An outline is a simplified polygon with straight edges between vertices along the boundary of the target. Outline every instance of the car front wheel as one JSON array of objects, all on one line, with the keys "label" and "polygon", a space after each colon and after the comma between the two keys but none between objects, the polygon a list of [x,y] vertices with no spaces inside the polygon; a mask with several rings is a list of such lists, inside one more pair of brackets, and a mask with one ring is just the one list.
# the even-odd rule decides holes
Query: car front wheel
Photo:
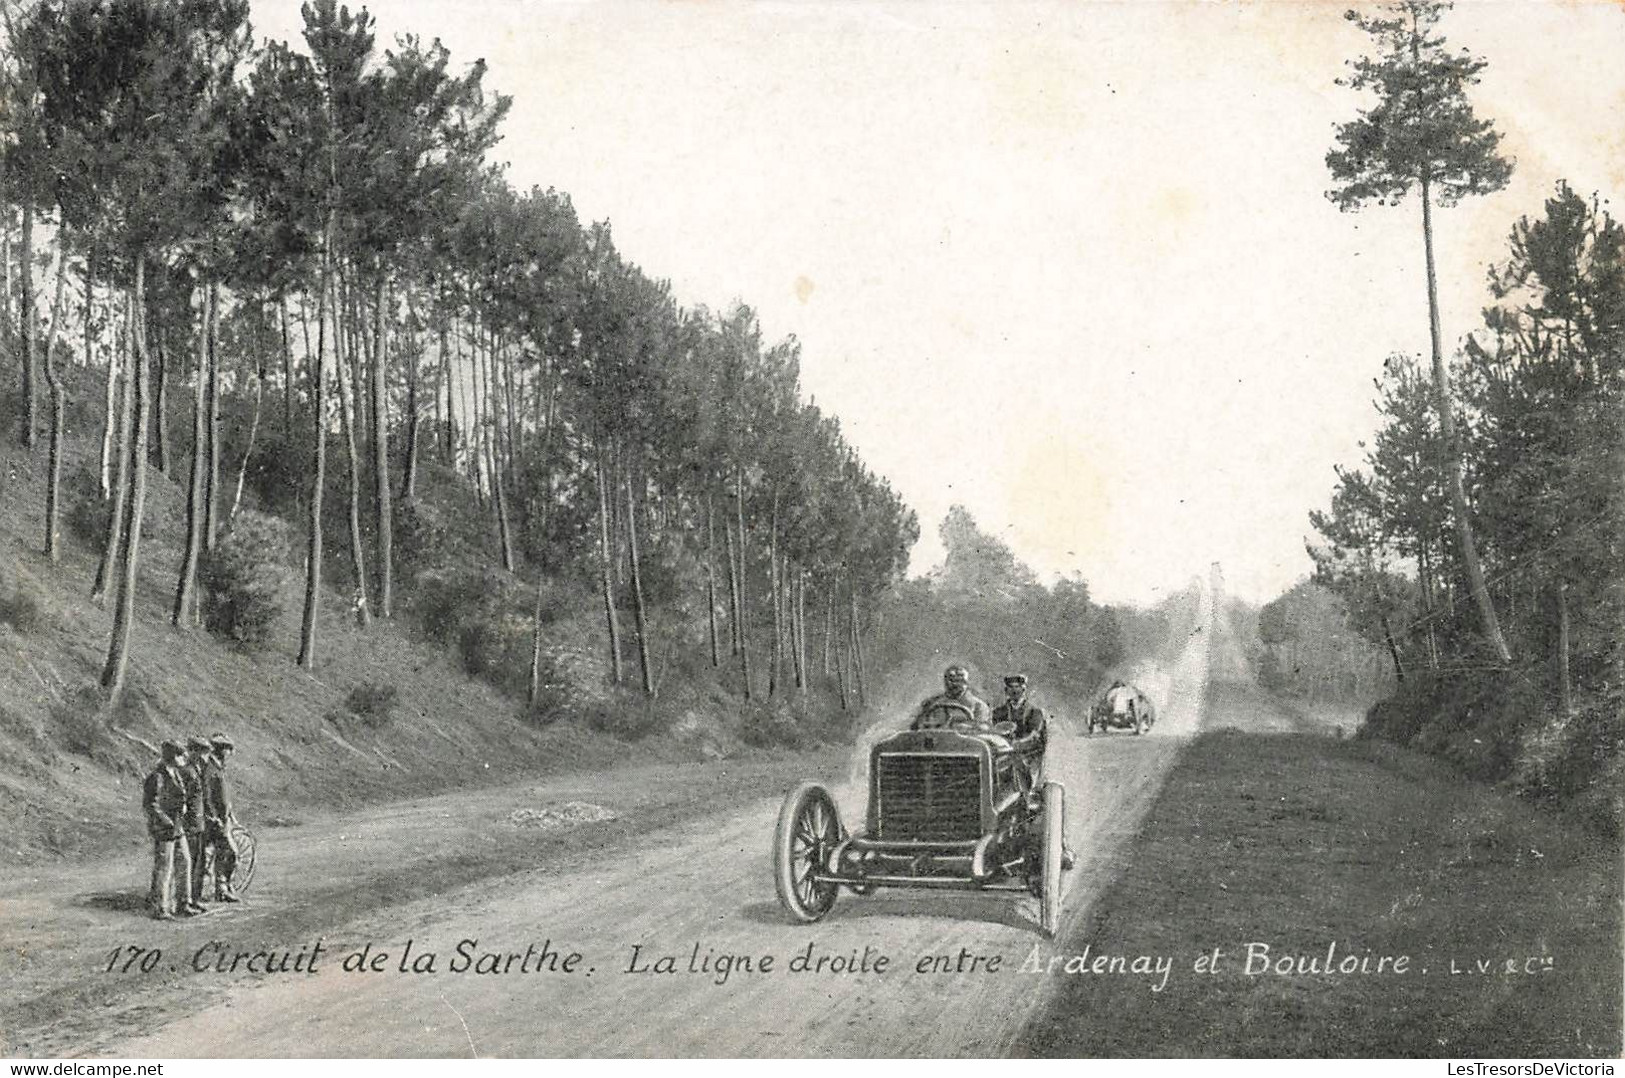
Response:
[{"label": "car front wheel", "polygon": [[809,781],[791,791],[783,804],[775,833],[773,854],[775,885],[780,902],[791,915],[801,922],[813,922],[822,918],[833,905],[838,889],[838,884],[816,879],[816,875],[824,870],[824,857],[842,838],[842,830],[834,800],[823,786]]},{"label": "car front wheel", "polygon": [[1046,937],[1053,938],[1058,934],[1061,903],[1063,859],[1065,855],[1064,840],[1064,788],[1058,782],[1046,782],[1043,789],[1043,807],[1040,906],[1041,930]]}]

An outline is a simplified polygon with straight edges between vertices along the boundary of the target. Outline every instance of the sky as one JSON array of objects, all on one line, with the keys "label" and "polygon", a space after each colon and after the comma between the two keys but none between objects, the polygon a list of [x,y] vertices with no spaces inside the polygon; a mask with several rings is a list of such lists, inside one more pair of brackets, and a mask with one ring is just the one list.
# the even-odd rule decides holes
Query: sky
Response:
[{"label": "sky", "polygon": [[[910,570],[923,573],[943,557],[936,526],[956,502],[1044,577],[1080,573],[1102,601],[1151,604],[1218,560],[1233,594],[1265,602],[1307,574],[1308,511],[1327,504],[1337,464],[1355,464],[1375,426],[1372,380],[1391,351],[1426,354],[1428,331],[1418,204],[1343,214],[1325,197],[1334,124],[1352,118],[1362,99],[1333,82],[1366,43],[1337,2],[761,2],[392,2],[375,6],[381,46],[402,32],[445,41],[457,66],[485,58],[488,86],[515,98],[498,150],[514,186],[567,191],[583,220],[610,220],[618,249],[688,305],[752,304],[768,339],[799,338],[804,394],[841,419],[846,437],[919,515],[922,533]],[[1537,215],[1560,177],[1619,206],[1625,186],[1625,5],[1616,0],[1462,0],[1444,21],[1446,37],[1490,61],[1472,101],[1502,132],[1517,169],[1508,189],[1435,214],[1442,319],[1447,343],[1475,329],[1488,298],[1484,277],[1519,215]],[[252,0],[257,32],[298,44],[298,3]]]}]

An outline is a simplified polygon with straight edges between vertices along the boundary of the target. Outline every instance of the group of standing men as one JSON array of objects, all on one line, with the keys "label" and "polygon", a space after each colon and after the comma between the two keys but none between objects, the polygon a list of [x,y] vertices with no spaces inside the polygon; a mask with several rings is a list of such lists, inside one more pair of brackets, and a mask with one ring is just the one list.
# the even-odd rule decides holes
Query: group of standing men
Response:
[{"label": "group of standing men", "polygon": [[[231,882],[238,858],[230,833],[234,819],[224,771],[234,746],[230,738],[219,733],[209,740],[196,735],[185,742],[165,741],[161,747],[161,760],[144,782],[143,806],[154,852],[149,901],[152,917],[162,920],[205,914],[205,901],[239,902]],[[212,895],[206,886],[212,881]]]}]

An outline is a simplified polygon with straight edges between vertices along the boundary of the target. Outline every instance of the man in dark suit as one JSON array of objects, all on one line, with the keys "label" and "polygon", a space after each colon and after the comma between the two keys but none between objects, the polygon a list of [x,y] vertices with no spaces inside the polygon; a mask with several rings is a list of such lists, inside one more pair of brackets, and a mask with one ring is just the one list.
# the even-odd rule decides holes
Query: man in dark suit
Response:
[{"label": "man in dark suit", "polygon": [[213,876],[215,901],[234,903],[240,901],[232,885],[232,878],[239,857],[230,837],[230,829],[234,819],[225,773],[226,763],[234,748],[232,740],[224,734],[216,734],[211,740],[212,753],[204,758],[203,775],[206,815],[204,836],[205,886],[209,876]]},{"label": "man in dark suit", "polygon": [[992,711],[992,721],[996,728],[1001,723],[1011,723],[1015,730],[1009,737],[1012,747],[1025,761],[1035,782],[1041,781],[1043,760],[1047,742],[1047,717],[1045,711],[1029,696],[1027,676],[1018,673],[1003,677],[1006,700]]},{"label": "man in dark suit", "polygon": [[195,734],[186,741],[186,762],[182,772],[187,798],[182,820],[182,829],[190,860],[192,870],[188,879],[188,895],[190,904],[201,906],[204,900],[204,881],[205,823],[208,813],[203,771],[211,749],[208,740]]},{"label": "man in dark suit", "polygon": [[[1005,676],[1003,680],[1007,699],[992,711],[993,724],[1009,722],[1015,728],[1008,739],[1028,772],[1027,789],[1036,789],[1044,780],[1043,768],[1048,739],[1048,719],[1044,709],[1037,705],[1029,693],[1027,676],[1018,673]],[[1069,870],[1075,865],[1075,853],[1063,840],[1062,870]]]},{"label": "man in dark suit", "polygon": [[164,741],[161,747],[162,759],[145,780],[143,787],[143,805],[148,831],[154,845],[149,904],[154,919],[168,920],[177,915],[190,916],[204,911],[190,900],[192,869],[191,857],[184,835],[184,817],[187,806],[186,780],[183,775],[186,759],[184,747],[176,741]]}]

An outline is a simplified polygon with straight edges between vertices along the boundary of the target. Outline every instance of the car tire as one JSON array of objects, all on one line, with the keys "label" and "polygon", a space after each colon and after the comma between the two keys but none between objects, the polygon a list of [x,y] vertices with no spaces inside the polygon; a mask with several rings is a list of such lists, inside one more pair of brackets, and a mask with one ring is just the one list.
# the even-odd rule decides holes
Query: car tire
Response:
[{"label": "car tire", "polygon": [[1040,929],[1046,937],[1053,939],[1058,933],[1061,907],[1064,848],[1064,788],[1059,782],[1046,782],[1043,789],[1042,804],[1042,850],[1040,862],[1042,878],[1039,890],[1040,908]]},{"label": "car tire", "polygon": [[838,884],[813,880],[814,874],[824,869],[822,855],[845,835],[832,797],[822,785],[808,781],[788,793],[781,810],[774,837],[773,856],[775,886],[781,904],[798,922],[809,923],[819,921],[832,907],[839,889]]}]

